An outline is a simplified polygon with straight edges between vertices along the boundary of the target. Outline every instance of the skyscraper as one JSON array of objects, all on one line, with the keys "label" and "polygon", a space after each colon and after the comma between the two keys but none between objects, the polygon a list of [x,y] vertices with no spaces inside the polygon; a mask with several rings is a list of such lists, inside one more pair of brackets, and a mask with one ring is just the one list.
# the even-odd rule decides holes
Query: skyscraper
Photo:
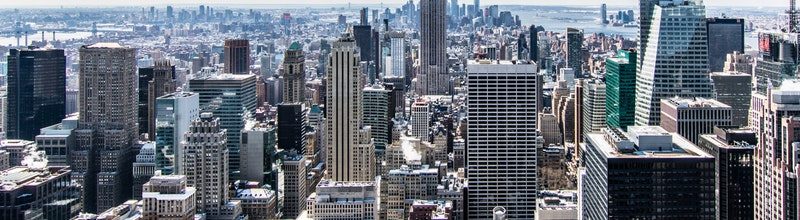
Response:
[{"label": "skyscraper", "polygon": [[732,110],[732,125],[742,127],[746,126],[748,123],[749,111],[751,98],[752,80],[752,75],[750,74],[738,72],[714,72],[709,75],[714,85],[714,92],[716,95],[716,100],[730,106]]},{"label": "skyscraper", "polygon": [[607,24],[609,23],[607,13],[607,6],[606,4],[602,4],[600,8],[600,15],[601,23],[603,24]]},{"label": "skyscraper", "polygon": [[[537,131],[536,105],[541,100],[536,100],[537,84],[536,66],[532,64],[512,64],[508,61],[491,62],[487,61],[469,61],[467,68],[467,118],[467,158],[466,175],[469,180],[468,196],[465,200],[469,209],[466,218],[473,219],[485,219],[492,218],[492,209],[499,206],[506,208],[509,219],[532,219],[536,208],[537,192],[537,149],[542,147],[543,139]],[[483,92],[490,87],[495,89],[490,93]]]},{"label": "skyscraper", "polygon": [[308,195],[306,179],[307,181],[306,158],[301,154],[297,154],[294,152],[289,152],[281,158],[283,162],[281,166],[283,171],[284,178],[283,213],[283,218],[296,218],[302,211],[306,209],[306,199]]},{"label": "skyscraper", "polygon": [[79,49],[80,55],[80,112],[78,129],[74,130],[75,134],[77,154],[82,155],[86,160],[86,166],[75,167],[73,171],[82,175],[84,211],[98,213],[122,203],[131,197],[131,186],[133,154],[132,148],[138,136],[137,117],[137,103],[138,95],[136,91],[136,49],[122,46],[116,43],[98,43],[84,46]]},{"label": "skyscraper", "polygon": [[636,69],[637,55],[635,51],[631,50],[619,50],[616,56],[611,58],[606,59],[606,72],[605,76],[606,90],[606,105],[607,123],[609,127],[616,128],[621,128],[625,131],[628,126],[634,125],[635,121],[635,109],[636,97],[634,93],[629,91],[636,91]]},{"label": "skyscraper", "polygon": [[301,103],[305,102],[305,57],[302,46],[297,42],[293,42],[285,53],[281,73],[283,79],[282,94],[284,103]]},{"label": "skyscraper", "polygon": [[360,77],[363,73],[360,66],[359,50],[353,37],[346,33],[338,41],[334,42],[329,61],[327,80],[326,117],[326,133],[328,152],[327,164],[328,168],[327,178],[336,181],[370,181],[374,178],[373,173],[373,159],[374,147],[369,139],[369,127],[361,127],[362,108],[361,110],[362,90],[363,86]]},{"label": "skyscraper", "polygon": [[[684,97],[698,97],[709,98],[713,97],[712,85],[709,80],[707,52],[705,7],[692,1],[685,0],[684,2],[665,2],[661,5],[654,6],[656,10],[653,15],[653,26],[659,28],[650,34],[648,39],[641,70],[637,75],[636,98],[636,125],[659,125],[660,99],[677,96]],[[679,47],[673,45],[688,45]]]},{"label": "skyscraper", "polygon": [[221,122],[219,118],[214,117],[212,113],[205,112],[200,114],[199,118],[194,120],[191,125],[189,131],[184,134],[184,138],[181,144],[184,153],[183,156],[184,165],[181,173],[186,176],[188,186],[196,188],[196,194],[197,212],[206,214],[211,217],[223,216],[237,204],[228,202],[229,196],[229,178],[227,174],[229,169],[228,156],[229,151],[226,145],[228,137],[225,129],[221,129]]},{"label": "skyscraper", "polygon": [[249,74],[250,54],[249,40],[243,39],[227,39],[224,43],[224,73],[239,74]]},{"label": "skyscraper", "polygon": [[374,86],[369,86],[363,89],[363,99],[361,103],[362,104],[364,125],[371,127],[371,137],[373,138],[375,145],[375,149],[380,152],[384,150],[389,140],[389,124],[392,117],[389,114],[389,97],[390,91],[379,85],[372,85]]},{"label": "skyscraper", "polygon": [[156,118],[155,116],[156,137],[155,135],[157,168],[164,174],[179,173],[182,171],[182,149],[179,145],[183,138],[183,134],[187,132],[191,124],[199,115],[199,94],[190,92],[178,92],[162,96],[156,99],[155,106]]},{"label": "skyscraper", "polygon": [[7,100],[5,126],[6,137],[12,139],[19,139],[32,140],[44,127],[59,123],[65,117],[66,89],[66,58],[64,54],[64,50],[47,48],[43,49],[28,48],[26,49],[10,49],[7,58],[8,63]]},{"label": "skyscraper", "polygon": [[754,90],[752,97],[753,101],[750,126],[754,128],[757,135],[757,141],[754,153],[754,219],[797,219],[793,215],[797,207],[792,204],[797,192],[789,189],[796,187],[797,181],[797,163],[795,159],[798,152],[797,140],[800,140],[800,135],[796,131],[800,130],[800,104],[800,81],[792,79],[786,80],[777,88],[767,89],[768,95],[763,95]]},{"label": "skyscraper", "polygon": [[174,92],[176,88],[175,75],[175,66],[166,60],[157,60],[154,66],[145,68],[139,68],[139,128],[141,133],[147,133],[150,140],[155,140],[155,123],[156,117],[155,106],[155,102],[158,97]]},{"label": "skyscraper", "polygon": [[637,74],[640,72],[643,64],[644,56],[645,52],[647,49],[650,36],[650,26],[654,20],[653,19],[653,15],[656,9],[654,8],[659,2],[659,0],[639,0],[639,19],[639,23],[638,50],[639,55],[637,65]]},{"label": "skyscraper", "polygon": [[582,106],[583,114],[582,120],[583,128],[582,134],[587,134],[593,132],[601,132],[602,129],[606,128],[607,123],[606,120],[606,95],[607,95],[605,83],[598,79],[589,79],[587,80],[583,80],[583,102]]},{"label": "skyscraper", "polygon": [[712,99],[694,98],[685,98],[676,97],[668,99],[661,99],[661,119],[660,126],[669,132],[677,133],[684,137],[693,143],[697,144],[701,134],[708,134],[713,133],[715,126],[730,126],[732,121],[731,111],[731,107],[718,101]]},{"label": "skyscraper", "polygon": [[449,90],[449,79],[446,48],[447,48],[446,31],[446,0],[420,0],[420,71],[417,77],[421,84],[417,86],[417,94],[422,95],[439,95],[446,94]]},{"label": "skyscraper", "polygon": [[753,208],[754,201],[753,190],[753,173],[754,169],[753,157],[757,134],[753,131],[748,129],[740,129],[736,127],[715,127],[713,134],[705,134],[700,136],[699,147],[706,152],[715,157],[715,185],[717,190],[716,203],[716,212],[719,219],[751,219],[754,217]]},{"label": "skyscraper", "polygon": [[199,95],[199,103],[200,108],[211,112],[220,119],[222,129],[227,131],[229,156],[230,172],[231,177],[234,178],[239,174],[240,154],[239,150],[240,144],[241,130],[244,126],[244,116],[255,112],[256,106],[256,91],[255,93],[256,76],[248,74],[219,74],[215,75],[199,75],[189,81],[189,89]]},{"label": "skyscraper", "polygon": [[306,120],[307,109],[303,104],[295,103],[288,104],[284,103],[277,106],[278,138],[278,147],[286,152],[294,151],[298,154],[302,155],[306,153],[306,147],[307,141],[306,133],[309,133]]},{"label": "skyscraper", "polygon": [[745,24],[744,19],[738,18],[707,18],[706,26],[708,33],[707,41],[708,49],[708,63],[710,71],[715,72],[722,71],[726,58],[727,54],[735,52],[743,53],[745,43],[744,26]]},{"label": "skyscraper", "polygon": [[715,198],[714,177],[714,157],[675,133],[668,133],[659,127],[649,126],[630,126],[627,133],[617,128],[606,130],[602,133],[587,133],[584,147],[586,162],[585,174],[581,176],[580,190],[583,194],[581,204],[583,219],[601,220],[606,219],[705,219],[710,220],[715,218],[714,205]]},{"label": "skyscraper", "polygon": [[[386,77],[390,76],[397,77],[403,79],[403,84],[405,80],[406,68],[405,37],[405,32],[392,32],[388,34],[390,39],[390,52],[391,62],[387,62],[386,66],[391,68],[391,72],[387,71]],[[403,88],[406,87],[402,84]]]},{"label": "skyscraper", "polygon": [[529,40],[528,45],[528,53],[529,53],[528,57],[530,61],[534,62],[539,63],[539,52],[538,41],[539,43],[538,36],[538,31],[536,25],[532,25],[527,29],[529,30],[528,34]]},{"label": "skyscraper", "polygon": [[574,78],[582,78],[583,76],[582,67],[583,69],[583,60],[582,51],[584,38],[583,35],[583,31],[578,29],[572,28],[567,28],[566,33],[566,67],[574,69]]}]

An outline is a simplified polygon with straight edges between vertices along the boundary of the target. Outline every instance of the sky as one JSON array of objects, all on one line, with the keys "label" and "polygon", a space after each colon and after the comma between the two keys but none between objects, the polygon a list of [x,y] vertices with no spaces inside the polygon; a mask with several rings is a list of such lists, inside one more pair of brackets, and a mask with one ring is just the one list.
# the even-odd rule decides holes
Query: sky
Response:
[{"label": "sky", "polygon": [[[286,0],[0,0],[0,8],[24,7],[28,6],[33,7],[77,7],[112,6],[141,6],[174,4],[175,5],[196,5],[203,4],[218,5],[251,4],[267,4],[276,5],[288,3]],[[563,1],[543,0],[482,0],[481,5],[499,4],[502,5],[508,4],[523,5],[598,5],[604,3],[609,5],[634,6],[638,4],[638,0],[567,0]],[[789,0],[704,0],[705,4],[709,6],[741,6],[764,7],[787,7]],[[402,4],[408,0],[301,0],[299,1],[287,1],[293,4],[347,4],[348,2],[354,4],[378,4],[382,2],[386,4]],[[473,0],[459,0],[460,3],[472,4]]]}]

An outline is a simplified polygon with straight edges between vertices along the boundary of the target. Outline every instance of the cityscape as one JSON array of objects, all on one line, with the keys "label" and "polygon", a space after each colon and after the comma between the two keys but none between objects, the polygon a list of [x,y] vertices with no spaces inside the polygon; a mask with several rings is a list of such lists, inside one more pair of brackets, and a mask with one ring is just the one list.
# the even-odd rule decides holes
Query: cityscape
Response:
[{"label": "cityscape", "polygon": [[401,0],[393,2],[302,1],[298,2],[173,0],[153,1],[69,1],[43,0],[0,2],[0,220],[269,220],[273,219],[324,220],[451,220],[474,219],[508,220],[747,219],[800,219],[800,11],[795,0],[749,7],[699,0],[640,0],[628,2],[596,0],[553,2],[546,4],[503,4],[497,0]]}]

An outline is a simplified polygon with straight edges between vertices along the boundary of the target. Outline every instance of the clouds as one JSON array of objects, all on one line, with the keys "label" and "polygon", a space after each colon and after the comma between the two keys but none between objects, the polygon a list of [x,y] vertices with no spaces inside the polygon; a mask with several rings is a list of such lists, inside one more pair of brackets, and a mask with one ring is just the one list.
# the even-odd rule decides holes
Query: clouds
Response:
[{"label": "clouds", "polygon": [[[253,4],[286,4],[285,0],[140,0],[136,1],[124,0],[26,0],[22,1],[18,0],[0,0],[0,8],[15,7],[58,7],[63,6],[67,7],[82,6],[86,7],[91,6],[134,6],[165,5],[169,4],[180,5],[197,5],[201,4],[214,5]],[[482,0],[481,5],[500,4],[548,5],[598,5],[604,3],[611,5],[616,5],[637,6],[638,0],[571,0],[563,1],[541,0]],[[705,4],[711,6],[757,6],[780,7],[788,7],[788,0],[764,0],[760,1],[744,0],[704,0]],[[405,3],[408,0],[302,0],[294,4],[377,4],[381,3],[393,5]],[[472,4],[473,0],[459,0],[459,3],[466,4]]]}]

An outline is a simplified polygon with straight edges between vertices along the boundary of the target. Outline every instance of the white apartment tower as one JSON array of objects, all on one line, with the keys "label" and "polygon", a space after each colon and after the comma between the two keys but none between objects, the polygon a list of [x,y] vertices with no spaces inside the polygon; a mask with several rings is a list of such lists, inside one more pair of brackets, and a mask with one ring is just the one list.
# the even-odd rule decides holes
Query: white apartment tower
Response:
[{"label": "white apartment tower", "polygon": [[419,98],[414,101],[411,107],[411,117],[412,129],[411,127],[412,136],[424,141],[429,141],[428,132],[429,134],[430,120],[431,115],[430,108],[430,103],[427,99],[423,98]]},{"label": "white apartment tower", "polygon": [[602,132],[600,131],[606,127],[606,86],[603,81],[596,79],[582,80],[583,86],[583,99],[582,112],[583,134]]}]

